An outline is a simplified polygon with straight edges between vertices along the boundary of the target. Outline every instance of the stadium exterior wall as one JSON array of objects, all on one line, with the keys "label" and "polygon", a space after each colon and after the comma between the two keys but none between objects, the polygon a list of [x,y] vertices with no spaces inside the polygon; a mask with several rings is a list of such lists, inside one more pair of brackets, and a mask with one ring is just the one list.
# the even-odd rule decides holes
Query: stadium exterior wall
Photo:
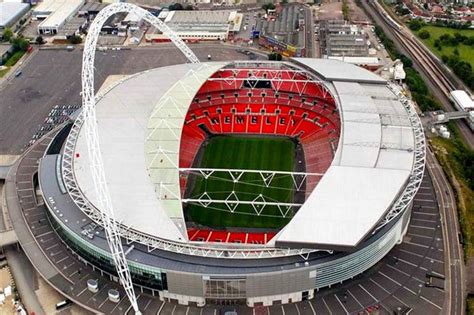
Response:
[{"label": "stadium exterior wall", "polygon": [[[187,305],[192,302],[200,306],[205,305],[207,301],[224,300],[237,300],[250,306],[258,304],[271,305],[275,302],[290,303],[313,298],[315,290],[334,285],[350,279],[367,270],[381,260],[397,243],[401,242],[408,226],[411,210],[410,206],[394,223],[374,236],[374,240],[368,240],[366,245],[353,253],[343,255],[322,263],[302,263],[300,268],[279,271],[225,275],[217,273],[187,273],[177,270],[166,270],[162,268],[129,261],[129,265],[134,283],[141,292],[146,291],[154,295],[159,295],[162,300],[175,300],[182,304]],[[51,223],[69,249],[76,254],[81,261],[102,273],[109,276],[111,280],[118,281],[109,251],[105,251],[72,230],[57,217],[50,204],[46,202]],[[212,290],[212,286],[225,287],[227,283],[235,286],[236,281],[240,283],[242,289],[225,295],[218,294],[219,290]],[[49,172],[53,170],[39,170]]]}]

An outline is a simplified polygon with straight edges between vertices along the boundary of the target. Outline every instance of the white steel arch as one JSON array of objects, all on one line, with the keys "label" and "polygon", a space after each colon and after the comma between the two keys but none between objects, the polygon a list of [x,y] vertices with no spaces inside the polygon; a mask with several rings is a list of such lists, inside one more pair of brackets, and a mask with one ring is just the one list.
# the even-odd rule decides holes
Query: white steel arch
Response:
[{"label": "white steel arch", "polygon": [[86,135],[94,185],[97,197],[97,205],[101,210],[101,219],[106,232],[107,241],[111,251],[118,275],[133,308],[136,314],[141,314],[138,307],[137,300],[134,290],[130,272],[121,240],[121,234],[117,224],[114,218],[114,210],[106,180],[102,156],[100,149],[95,107],[96,101],[94,87],[94,64],[97,40],[103,25],[110,16],[120,12],[134,13],[150,23],[166,35],[186,57],[192,63],[200,63],[195,55],[173,31],[156,17],[149,12],[135,5],[126,3],[116,3],[108,6],[98,13],[91,25],[85,43],[83,55],[82,74],[82,100],[84,119],[84,124]]}]

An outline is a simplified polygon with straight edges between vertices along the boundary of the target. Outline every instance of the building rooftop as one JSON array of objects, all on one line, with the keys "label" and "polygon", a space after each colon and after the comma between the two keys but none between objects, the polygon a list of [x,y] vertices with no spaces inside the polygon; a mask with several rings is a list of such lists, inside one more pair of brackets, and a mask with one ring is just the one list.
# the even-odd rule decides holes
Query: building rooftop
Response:
[{"label": "building rooftop", "polygon": [[40,11],[39,6],[36,10],[39,12],[50,12],[47,17],[44,21],[40,23],[39,28],[43,27],[48,28],[58,27],[63,25],[65,21],[78,11],[84,4],[84,0],[53,0],[50,2],[44,2],[40,5],[45,4],[44,11]]},{"label": "building rooftop", "polygon": [[466,91],[462,90],[456,90],[451,92],[451,96],[456,103],[464,110],[468,111],[470,110],[474,110],[474,102],[470,96],[468,95]]},{"label": "building rooftop", "polygon": [[6,53],[11,49],[11,45],[9,44],[0,44],[0,57],[4,55]]},{"label": "building rooftop", "polygon": [[30,6],[29,4],[25,3],[4,2],[0,2],[0,29],[7,27],[16,22],[17,18],[18,19],[27,12]]}]

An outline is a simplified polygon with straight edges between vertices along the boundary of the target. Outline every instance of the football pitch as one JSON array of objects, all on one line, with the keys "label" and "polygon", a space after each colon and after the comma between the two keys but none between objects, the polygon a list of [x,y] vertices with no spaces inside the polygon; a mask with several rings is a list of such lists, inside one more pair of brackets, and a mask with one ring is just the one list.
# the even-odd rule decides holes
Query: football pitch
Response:
[{"label": "football pitch", "polygon": [[[294,167],[296,144],[287,138],[280,137],[231,136],[217,136],[210,138],[204,149],[199,168],[228,169],[241,169],[279,171],[293,171]],[[217,200],[228,200],[228,204],[233,208],[232,200],[251,201],[258,197],[257,201],[292,203],[294,194],[293,180],[290,175],[275,174],[267,188],[260,173],[244,173],[236,183],[234,179],[240,174],[234,173],[234,178],[227,172],[214,172],[214,173],[206,179],[201,175],[197,175],[195,183],[190,198],[199,199],[206,191],[210,198]],[[266,205],[262,208],[255,209],[251,204],[240,204],[231,212],[228,205],[224,204],[213,203],[205,207],[199,204],[191,203],[185,206],[186,215],[189,220],[201,225],[216,228],[236,227],[255,228],[279,228],[289,222],[291,210],[284,219],[278,206]]]}]

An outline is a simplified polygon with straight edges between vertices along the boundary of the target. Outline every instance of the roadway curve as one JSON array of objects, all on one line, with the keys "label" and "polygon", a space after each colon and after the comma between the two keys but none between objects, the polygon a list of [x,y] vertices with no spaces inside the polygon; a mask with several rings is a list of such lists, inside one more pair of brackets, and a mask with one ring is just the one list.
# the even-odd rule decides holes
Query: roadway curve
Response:
[{"label": "roadway curve", "polygon": [[428,169],[432,177],[432,180],[439,206],[442,221],[444,238],[444,246],[446,257],[448,264],[445,265],[446,270],[445,272],[448,286],[446,304],[447,314],[464,314],[465,308],[464,304],[465,300],[465,287],[463,257],[463,253],[460,241],[458,237],[459,225],[457,214],[456,201],[453,190],[435,156],[429,147],[427,151],[427,161]]},{"label": "roadway curve", "polygon": [[[456,111],[450,101],[450,91],[457,89],[457,82],[453,83],[453,79],[447,75],[447,70],[427,48],[423,45],[403,26],[399,29],[388,22],[384,14],[387,14],[381,6],[372,1],[370,3],[366,1],[362,1],[362,5],[370,14],[375,22],[383,28],[384,32],[392,38],[397,46],[402,49],[405,53],[411,57],[416,67],[422,74],[424,78],[427,82],[432,92],[440,101],[445,111]],[[456,122],[465,141],[471,149],[474,149],[474,136],[467,123],[463,119]]]}]

